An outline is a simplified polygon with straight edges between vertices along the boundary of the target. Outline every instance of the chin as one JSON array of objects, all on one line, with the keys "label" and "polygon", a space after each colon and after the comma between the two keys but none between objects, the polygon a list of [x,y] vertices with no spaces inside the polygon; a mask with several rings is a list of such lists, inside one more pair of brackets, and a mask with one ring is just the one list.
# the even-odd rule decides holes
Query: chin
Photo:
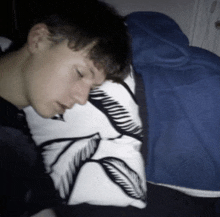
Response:
[{"label": "chin", "polygon": [[54,115],[50,115],[40,114],[38,113],[41,117],[45,119],[49,119],[53,117],[54,117]]},{"label": "chin", "polygon": [[35,111],[39,114],[38,115],[42,117],[42,118],[49,119],[55,116],[56,114],[55,113],[51,113],[43,111],[37,111],[37,110]]},{"label": "chin", "polygon": [[51,109],[51,107],[50,106],[46,106],[44,103],[42,107],[42,104],[41,107],[38,103],[38,106],[32,106],[39,116],[43,117],[41,118],[49,119],[53,117],[57,114],[57,110],[56,112],[55,109]]}]

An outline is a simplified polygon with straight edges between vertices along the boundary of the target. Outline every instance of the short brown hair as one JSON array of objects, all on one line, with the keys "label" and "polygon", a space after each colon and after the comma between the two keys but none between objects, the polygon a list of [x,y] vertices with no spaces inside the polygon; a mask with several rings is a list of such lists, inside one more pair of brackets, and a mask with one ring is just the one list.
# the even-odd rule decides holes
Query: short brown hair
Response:
[{"label": "short brown hair", "polygon": [[67,39],[69,40],[69,47],[75,50],[79,50],[92,43],[95,42],[94,45],[89,52],[89,57],[94,63],[96,67],[104,69],[107,79],[111,79],[116,81],[125,78],[130,72],[129,65],[130,67],[130,38],[124,21],[124,17],[120,16],[114,8],[103,2],[96,0],[35,0],[20,0],[21,7],[17,7],[21,12],[18,11],[18,25],[19,29],[18,36],[20,43],[20,45],[25,43],[28,32],[33,25],[39,23],[45,23],[47,26],[51,34],[51,39],[55,42],[59,43],[60,40]]}]

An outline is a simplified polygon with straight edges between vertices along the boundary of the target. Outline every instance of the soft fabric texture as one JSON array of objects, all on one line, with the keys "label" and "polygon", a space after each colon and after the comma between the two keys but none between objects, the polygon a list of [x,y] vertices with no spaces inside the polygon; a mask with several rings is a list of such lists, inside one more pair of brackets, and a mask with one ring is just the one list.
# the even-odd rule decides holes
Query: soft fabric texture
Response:
[{"label": "soft fabric texture", "polygon": [[217,209],[218,203],[219,198],[195,197],[191,196],[181,192],[174,189],[159,185],[148,183],[147,184],[148,193],[147,194],[147,204],[146,213],[145,217],[219,217],[220,211],[219,213]]},{"label": "soft fabric texture", "polygon": [[36,147],[30,135],[24,112],[13,105],[9,102],[0,97],[0,172],[0,216],[6,217],[19,216],[29,216],[43,209],[60,205],[62,201],[54,187],[53,182],[49,175],[45,173],[45,169],[40,154],[37,152]]},{"label": "soft fabric texture", "polygon": [[154,12],[136,12],[127,16],[126,22],[132,38],[133,64],[134,70],[141,75],[144,80],[148,119],[148,150],[146,170],[148,180],[153,183],[173,188],[194,196],[215,197],[220,196],[220,150],[219,146],[220,138],[220,58],[214,54],[203,49],[190,46],[187,38],[176,23],[166,15]]},{"label": "soft fabric texture", "polygon": [[33,138],[42,154],[47,171],[51,176],[54,182],[56,189],[58,189],[62,198],[69,204],[78,204],[85,203],[97,205],[126,206],[130,205],[135,207],[142,208],[146,207],[146,182],[143,158],[140,151],[143,137],[142,132],[142,125],[139,117],[139,113],[134,94],[135,84],[132,73],[125,81],[123,85],[107,81],[101,86],[91,91],[88,104],[82,106],[76,105],[64,114],[64,121],[58,115],[52,119],[46,119],[42,118],[30,107],[26,108],[25,110]]},{"label": "soft fabric texture", "polygon": [[3,52],[4,52],[8,49],[12,42],[11,40],[5,37],[0,36],[0,53]]}]

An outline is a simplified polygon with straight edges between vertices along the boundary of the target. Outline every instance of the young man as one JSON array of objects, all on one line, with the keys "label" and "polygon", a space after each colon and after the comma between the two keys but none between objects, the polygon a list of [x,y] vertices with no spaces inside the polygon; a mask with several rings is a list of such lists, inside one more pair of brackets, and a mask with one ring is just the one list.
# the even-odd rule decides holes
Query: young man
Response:
[{"label": "young man", "polygon": [[129,73],[129,38],[123,18],[107,5],[98,1],[88,1],[84,0],[74,1],[63,1],[59,0],[45,1],[20,0],[16,5],[18,31],[14,45],[14,50],[1,57],[0,62],[0,167],[1,180],[0,187],[0,216],[28,216],[32,215],[51,216],[56,215],[51,207],[56,207],[56,213],[62,215],[59,209],[62,202],[55,191],[51,179],[45,173],[41,157],[38,153],[30,135],[22,109],[30,105],[34,108],[39,115],[46,118],[51,118],[57,114],[62,114],[76,104],[85,104],[91,89],[102,84],[106,79],[121,80]]}]

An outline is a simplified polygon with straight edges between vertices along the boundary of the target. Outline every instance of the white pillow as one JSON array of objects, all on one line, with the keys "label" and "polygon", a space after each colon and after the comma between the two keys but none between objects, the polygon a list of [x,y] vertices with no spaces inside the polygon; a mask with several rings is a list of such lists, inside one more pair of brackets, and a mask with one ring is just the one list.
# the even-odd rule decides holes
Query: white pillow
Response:
[{"label": "white pillow", "polygon": [[3,53],[11,44],[12,42],[10,39],[0,36],[0,51],[1,49]]},{"label": "white pillow", "polygon": [[75,204],[86,203],[98,205],[129,206],[129,205],[141,208],[146,207],[146,184],[144,162],[140,150],[142,143],[142,125],[139,116],[138,106],[135,101],[134,94],[135,84],[133,74],[125,80],[125,85],[123,85],[107,81],[100,87],[91,92],[89,101],[85,106],[76,105],[64,114],[64,121],[51,119],[43,119],[30,107],[25,109],[27,119],[33,138],[39,147],[42,153],[46,169],[51,176],[57,189],[68,204]]}]

